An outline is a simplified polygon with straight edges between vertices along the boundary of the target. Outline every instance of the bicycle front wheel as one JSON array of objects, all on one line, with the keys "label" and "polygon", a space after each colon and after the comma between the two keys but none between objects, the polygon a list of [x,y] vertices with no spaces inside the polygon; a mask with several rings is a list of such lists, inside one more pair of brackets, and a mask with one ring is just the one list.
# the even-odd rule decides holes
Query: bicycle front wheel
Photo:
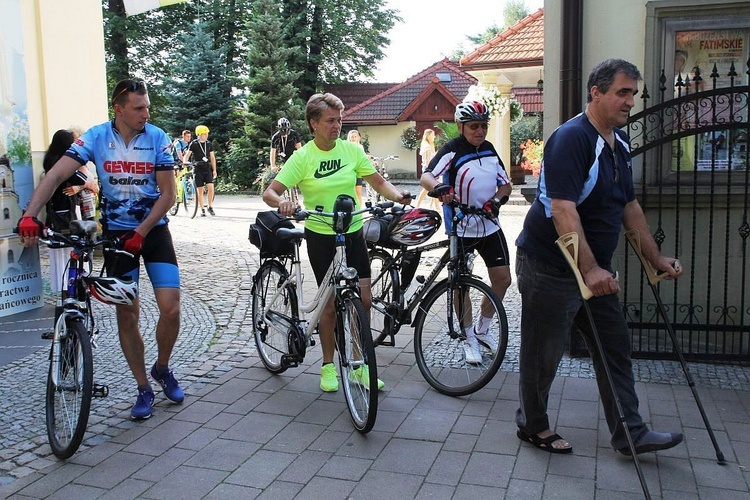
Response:
[{"label": "bicycle front wheel", "polygon": [[335,338],[339,355],[339,366],[346,403],[355,427],[360,433],[367,433],[373,428],[376,419],[378,398],[376,357],[367,316],[360,298],[354,294],[344,294],[338,300]]},{"label": "bicycle front wheel", "polygon": [[93,384],[93,362],[90,338],[81,320],[68,320],[63,315],[58,322],[52,347],[46,393],[46,424],[49,442],[53,452],[59,459],[66,459],[76,452],[83,439],[89,416]]},{"label": "bicycle front wheel", "polygon": [[379,345],[394,333],[396,316],[398,312],[398,294],[400,279],[397,271],[393,266],[393,258],[385,251],[376,249],[369,252],[371,272],[371,292],[372,296],[371,313],[371,329],[374,345]]},{"label": "bicycle front wheel", "polygon": [[[429,292],[420,305],[414,331],[414,348],[417,365],[427,382],[440,393],[453,396],[461,396],[473,393],[486,385],[498,371],[505,355],[508,341],[507,318],[501,302],[490,286],[473,277],[461,276],[451,287],[447,279],[438,284]],[[485,328],[487,319],[492,317],[485,335],[476,335],[474,327],[482,314]]]},{"label": "bicycle front wheel", "polygon": [[191,218],[195,218],[198,211],[198,202],[195,182],[192,178],[187,180],[186,179],[184,190],[184,203],[185,209],[191,216]]},{"label": "bicycle front wheel", "polygon": [[[266,368],[273,373],[282,373],[288,368],[282,361],[282,357],[289,353],[289,325],[279,321],[278,317],[297,319],[297,298],[291,287],[282,288],[283,283],[287,280],[288,274],[283,265],[275,260],[267,260],[260,267],[253,280],[252,297],[252,320],[254,340],[261,360]],[[271,318],[266,312],[276,313]]]},{"label": "bicycle front wheel", "polygon": [[179,211],[180,204],[182,200],[180,196],[176,194],[175,202],[169,211],[170,215],[175,216]]}]

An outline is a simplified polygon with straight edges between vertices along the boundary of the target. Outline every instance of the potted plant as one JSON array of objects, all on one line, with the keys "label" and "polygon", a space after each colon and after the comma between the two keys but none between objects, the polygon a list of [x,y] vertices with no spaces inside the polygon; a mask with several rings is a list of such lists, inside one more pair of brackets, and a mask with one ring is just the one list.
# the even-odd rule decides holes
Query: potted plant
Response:
[{"label": "potted plant", "polygon": [[[521,163],[522,168],[531,172],[534,177],[538,177],[540,173],[543,155],[543,141],[536,139],[527,139],[520,147],[522,151],[522,155],[524,159]],[[528,202],[533,202],[536,196],[537,186],[536,183],[532,186],[521,187],[521,194],[525,197]]]}]

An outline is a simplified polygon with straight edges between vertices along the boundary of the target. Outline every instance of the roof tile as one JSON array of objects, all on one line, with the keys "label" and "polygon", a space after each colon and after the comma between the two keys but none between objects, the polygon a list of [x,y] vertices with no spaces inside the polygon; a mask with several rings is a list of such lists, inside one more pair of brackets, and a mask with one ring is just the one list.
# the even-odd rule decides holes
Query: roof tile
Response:
[{"label": "roof tile", "polygon": [[475,66],[491,64],[500,65],[507,63],[514,63],[543,60],[544,50],[544,10],[540,9],[526,17],[464,57],[460,61],[461,66]]},{"label": "roof tile", "polygon": [[[375,96],[360,103],[344,112],[344,122],[351,123],[397,123],[402,112],[413,103],[415,99],[430,85],[435,84],[444,86],[449,93],[455,95],[459,101],[466,95],[470,86],[476,84],[476,79],[464,71],[454,62],[450,61],[446,58],[436,63],[408,79],[404,82],[393,86]],[[437,73],[446,73],[450,75],[450,81],[435,82]]]}]

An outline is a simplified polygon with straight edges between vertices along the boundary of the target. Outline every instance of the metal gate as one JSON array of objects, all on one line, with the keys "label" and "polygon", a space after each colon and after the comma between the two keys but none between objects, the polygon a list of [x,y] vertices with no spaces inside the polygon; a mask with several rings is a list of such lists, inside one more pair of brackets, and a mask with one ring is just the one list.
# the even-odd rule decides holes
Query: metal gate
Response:
[{"label": "metal gate", "polygon": [[[732,65],[728,75],[720,75],[715,68],[705,80],[699,73],[668,83],[663,70],[656,99],[652,99],[645,87],[642,95],[644,111],[632,116],[627,127],[631,142],[637,195],[664,255],[678,256],[686,270],[682,278],[672,282],[660,281],[659,290],[686,357],[693,360],[740,362],[750,362],[750,275],[748,255],[750,196],[750,157],[748,153],[750,86],[741,84],[750,76],[750,59],[739,74]],[[631,327],[633,357],[672,358],[671,343],[637,258],[623,238],[614,263],[620,271],[624,313]]]},{"label": "metal gate", "polygon": [[[670,86],[662,70],[657,101],[652,103],[646,87],[643,92],[644,111],[632,116],[627,128],[631,143],[638,196],[663,254],[678,256],[687,272],[677,281],[660,283],[659,289],[686,357],[692,360],[750,362],[750,271],[748,267],[748,249],[750,198],[750,158],[748,154],[750,86],[741,84],[750,74],[749,60],[740,74],[733,65],[727,75],[720,75],[715,68],[705,81],[699,72],[682,80],[681,76]],[[623,309],[631,328],[633,355],[639,357],[671,358],[673,354],[670,341],[637,258],[623,239],[618,254],[624,300]]]}]

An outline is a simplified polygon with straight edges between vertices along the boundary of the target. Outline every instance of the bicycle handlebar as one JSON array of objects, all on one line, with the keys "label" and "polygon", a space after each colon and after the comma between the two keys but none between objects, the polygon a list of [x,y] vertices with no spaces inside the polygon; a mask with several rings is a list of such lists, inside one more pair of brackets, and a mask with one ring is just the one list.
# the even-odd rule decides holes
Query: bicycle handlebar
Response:
[{"label": "bicycle handlebar", "polygon": [[73,235],[69,236],[52,230],[47,227],[44,232],[45,237],[40,237],[39,241],[47,245],[52,248],[57,248],[72,247],[75,249],[92,249],[98,246],[102,247],[103,251],[127,256],[133,258],[134,255],[124,250],[117,248],[119,238],[108,238],[100,237],[96,240],[83,238]]},{"label": "bicycle handlebar", "polygon": [[[394,201],[387,201],[375,204],[374,206],[368,206],[350,213],[352,216],[364,213],[382,214],[385,210],[394,206]],[[310,211],[299,209],[293,216],[289,218],[298,221],[302,221],[311,216],[322,216],[330,218],[337,216],[337,212],[325,212],[321,210],[316,210]]]}]

